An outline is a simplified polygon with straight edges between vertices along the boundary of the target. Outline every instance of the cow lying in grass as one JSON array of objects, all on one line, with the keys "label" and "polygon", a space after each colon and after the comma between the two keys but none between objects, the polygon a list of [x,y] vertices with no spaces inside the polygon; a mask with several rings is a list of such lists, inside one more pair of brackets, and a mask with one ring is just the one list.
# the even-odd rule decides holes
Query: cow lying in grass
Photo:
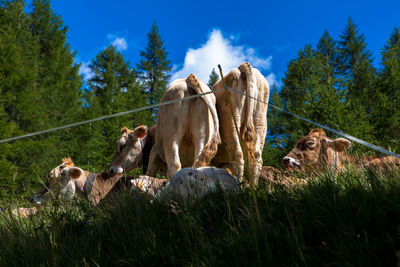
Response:
[{"label": "cow lying in grass", "polygon": [[141,192],[158,199],[163,199],[178,196],[187,199],[193,199],[201,197],[210,192],[214,192],[218,190],[228,193],[232,193],[236,194],[242,192],[237,178],[233,176],[226,170],[213,167],[202,167],[200,168],[184,168],[179,171],[169,180],[155,178],[148,176],[140,176],[139,178],[131,180],[133,187]]},{"label": "cow lying in grass", "polygon": [[36,194],[33,198],[32,202],[39,205],[46,202],[49,198],[51,194],[59,194],[60,197],[64,199],[69,199],[76,195],[84,195],[88,196],[91,202],[96,205],[107,195],[120,180],[124,176],[118,175],[111,177],[106,173],[102,172],[98,174],[85,171],[80,168],[75,166],[70,158],[65,158],[62,163],[51,171],[45,184]]},{"label": "cow lying in grass", "polygon": [[151,197],[155,197],[158,191],[167,184],[168,180],[166,179],[160,179],[144,175],[142,175],[137,178],[133,179],[130,180],[130,181],[132,185],[132,190],[135,190],[141,193],[147,194],[147,195]]},{"label": "cow lying in grass", "polygon": [[392,156],[379,157],[365,156],[362,157],[350,156],[344,153],[349,148],[351,144],[347,139],[342,138],[332,139],[326,136],[325,130],[319,129],[312,129],[308,135],[300,139],[292,150],[283,158],[282,163],[283,169],[291,172],[295,170],[306,173],[310,173],[328,169],[334,171],[342,170],[351,164],[357,167],[368,168],[372,168],[379,171],[383,171],[389,169],[400,169],[400,159]]},{"label": "cow lying in grass", "polygon": [[22,208],[16,208],[12,210],[12,214],[17,217],[24,218],[28,218],[36,214],[37,213],[37,209],[34,207],[30,208],[26,208],[20,207]]}]

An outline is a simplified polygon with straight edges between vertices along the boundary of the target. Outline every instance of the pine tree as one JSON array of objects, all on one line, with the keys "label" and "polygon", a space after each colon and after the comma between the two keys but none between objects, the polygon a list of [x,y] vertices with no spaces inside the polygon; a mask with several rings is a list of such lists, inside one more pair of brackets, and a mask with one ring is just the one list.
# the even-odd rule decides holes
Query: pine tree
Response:
[{"label": "pine tree", "polygon": [[[8,122],[2,127],[7,135],[2,137],[6,138],[45,129],[48,115],[42,100],[43,90],[38,86],[39,72],[37,67],[39,60],[39,47],[32,36],[25,11],[25,3],[21,0],[1,2],[0,31],[0,87],[2,107],[1,114],[3,121]],[[11,197],[16,194],[23,194],[28,193],[34,180],[39,175],[34,173],[38,169],[34,168],[35,163],[31,160],[34,158],[39,162],[45,162],[44,152],[47,151],[48,143],[44,142],[40,142],[33,138],[0,145],[7,148],[7,152],[3,155],[5,159],[2,172],[7,176],[1,178],[8,182],[9,187],[6,191]]]},{"label": "pine tree", "polygon": [[[23,0],[1,1],[0,30],[0,88],[3,111],[7,125],[3,127],[12,129],[7,137],[20,135],[50,128],[79,120],[78,115],[81,108],[80,94],[81,78],[78,73],[79,66],[73,63],[74,56],[66,42],[66,29],[62,24],[61,18],[53,14],[48,1],[32,1],[31,13],[25,13],[25,4]],[[50,169],[59,164],[60,159],[79,149],[79,145],[74,137],[79,140],[79,136],[75,136],[71,133],[80,133],[75,130],[65,130],[54,133],[42,135],[27,139],[16,141],[6,145],[9,149],[6,157],[10,162],[14,162],[15,166],[10,168],[14,174],[8,177],[10,183],[15,185],[13,192],[25,194],[32,194],[33,187],[46,177]]]},{"label": "pine tree", "polygon": [[[340,38],[339,45],[339,58],[340,62],[339,67],[340,72],[343,76],[348,90],[348,100],[350,104],[349,108],[356,109],[360,106],[363,107],[367,117],[371,114],[374,107],[373,99],[376,97],[376,86],[375,88],[376,71],[372,64],[371,52],[367,50],[364,35],[358,33],[359,29],[357,25],[355,25],[350,17]],[[362,114],[361,109],[358,113]]]},{"label": "pine tree", "polygon": [[212,89],[215,83],[219,80],[219,76],[213,67],[212,71],[209,76],[209,80],[207,84],[211,89]]},{"label": "pine tree", "polygon": [[[148,105],[158,103],[166,90],[169,80],[172,68],[170,65],[170,60],[167,59],[167,53],[163,41],[160,36],[157,24],[154,22],[151,29],[147,35],[148,39],[148,43],[146,49],[140,53],[141,58],[142,58],[137,66],[137,71],[144,87],[144,92],[146,95]],[[153,114],[155,114],[155,110],[153,110]]]},{"label": "pine tree", "polygon": [[398,28],[395,28],[383,49],[382,48],[381,69],[379,75],[377,85],[378,83],[379,96],[375,100],[378,105],[373,115],[373,119],[375,122],[376,139],[385,147],[390,147],[398,152],[400,149],[400,119],[399,121],[400,113],[400,33]]},{"label": "pine tree", "polygon": [[276,167],[280,166],[281,159],[287,154],[289,149],[287,145],[289,141],[288,139],[289,135],[287,133],[287,124],[288,116],[276,108],[283,109],[284,107],[283,100],[280,95],[280,93],[275,83],[271,89],[270,94],[270,98],[269,102],[270,106],[268,110],[267,117],[268,130],[264,147],[263,152],[263,159],[264,165],[272,165]]},{"label": "pine tree", "polygon": [[39,45],[40,51],[39,73],[40,79],[38,79],[39,86],[44,89],[43,100],[47,110],[52,110],[48,125],[55,126],[65,123],[69,123],[78,120],[81,104],[82,93],[80,89],[82,85],[82,81],[79,75],[79,65],[74,63],[74,59],[75,53],[71,52],[70,45],[66,42],[67,27],[63,25],[62,18],[51,11],[50,1],[46,0],[34,0],[32,3],[32,11],[29,15],[30,27],[33,36]]},{"label": "pine tree", "polygon": [[[125,61],[122,54],[116,50],[114,46],[110,46],[103,51],[99,53],[89,66],[94,75],[88,82],[90,89],[86,96],[88,104],[87,109],[88,115],[93,118],[116,113],[136,108],[145,106],[145,100],[138,82],[136,80],[134,72],[129,66],[129,63]],[[87,156],[92,168],[108,168],[110,164],[115,151],[115,143],[118,139],[120,135],[120,129],[124,126],[132,128],[139,124],[148,124],[151,119],[149,112],[141,112],[92,123],[89,135],[89,140],[87,150],[89,154]]]}]

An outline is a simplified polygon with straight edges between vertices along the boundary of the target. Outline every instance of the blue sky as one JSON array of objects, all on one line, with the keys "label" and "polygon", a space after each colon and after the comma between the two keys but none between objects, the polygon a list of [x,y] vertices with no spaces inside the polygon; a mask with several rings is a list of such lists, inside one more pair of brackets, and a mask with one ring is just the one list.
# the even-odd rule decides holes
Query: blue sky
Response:
[{"label": "blue sky", "polygon": [[55,13],[61,15],[65,25],[69,27],[68,40],[73,50],[77,52],[76,61],[82,63],[81,72],[87,74],[87,65],[97,54],[110,44],[114,44],[116,47],[133,66],[138,62],[140,53],[147,44],[147,34],[154,20],[156,20],[170,60],[174,66],[174,78],[183,77],[192,72],[206,82],[211,69],[218,63],[222,64],[225,73],[245,60],[258,67],[271,83],[280,81],[286,71],[287,63],[296,56],[297,51],[307,44],[316,44],[325,29],[337,40],[342,32],[349,16],[358,25],[366,40],[368,49],[373,52],[375,66],[379,66],[380,52],[395,27],[400,27],[400,1],[284,1],[200,1],[196,2],[180,1],[140,1],[118,0],[113,1],[97,0],[72,0],[66,1],[52,0],[52,7]]}]

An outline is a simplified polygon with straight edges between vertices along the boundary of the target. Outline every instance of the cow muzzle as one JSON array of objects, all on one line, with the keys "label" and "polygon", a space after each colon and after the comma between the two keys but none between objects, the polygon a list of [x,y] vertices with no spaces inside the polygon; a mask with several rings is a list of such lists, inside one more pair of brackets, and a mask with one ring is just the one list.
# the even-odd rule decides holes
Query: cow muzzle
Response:
[{"label": "cow muzzle", "polygon": [[120,174],[124,172],[124,169],[122,167],[116,166],[112,166],[109,171],[109,172],[111,176],[116,174]]},{"label": "cow muzzle", "polygon": [[293,158],[289,157],[284,157],[282,160],[282,167],[286,169],[290,169],[296,167],[300,169],[301,168],[299,163]]}]

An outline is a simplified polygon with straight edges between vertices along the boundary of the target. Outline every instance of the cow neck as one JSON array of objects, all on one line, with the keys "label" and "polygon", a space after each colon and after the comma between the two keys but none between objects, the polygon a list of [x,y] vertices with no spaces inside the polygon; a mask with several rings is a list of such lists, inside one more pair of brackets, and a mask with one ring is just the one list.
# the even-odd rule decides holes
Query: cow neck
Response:
[{"label": "cow neck", "polygon": [[89,195],[92,191],[93,185],[97,175],[96,173],[91,173],[89,172],[87,176],[82,190],[85,195]]},{"label": "cow neck", "polygon": [[114,175],[114,176],[107,179],[102,178],[99,174],[96,179],[95,179],[90,192],[90,200],[91,200],[93,204],[97,205],[100,201],[102,199],[108,194],[115,185],[124,175]]},{"label": "cow neck", "polygon": [[334,160],[333,165],[332,167],[334,171],[337,171],[338,169],[338,153],[335,148],[334,153]]}]

